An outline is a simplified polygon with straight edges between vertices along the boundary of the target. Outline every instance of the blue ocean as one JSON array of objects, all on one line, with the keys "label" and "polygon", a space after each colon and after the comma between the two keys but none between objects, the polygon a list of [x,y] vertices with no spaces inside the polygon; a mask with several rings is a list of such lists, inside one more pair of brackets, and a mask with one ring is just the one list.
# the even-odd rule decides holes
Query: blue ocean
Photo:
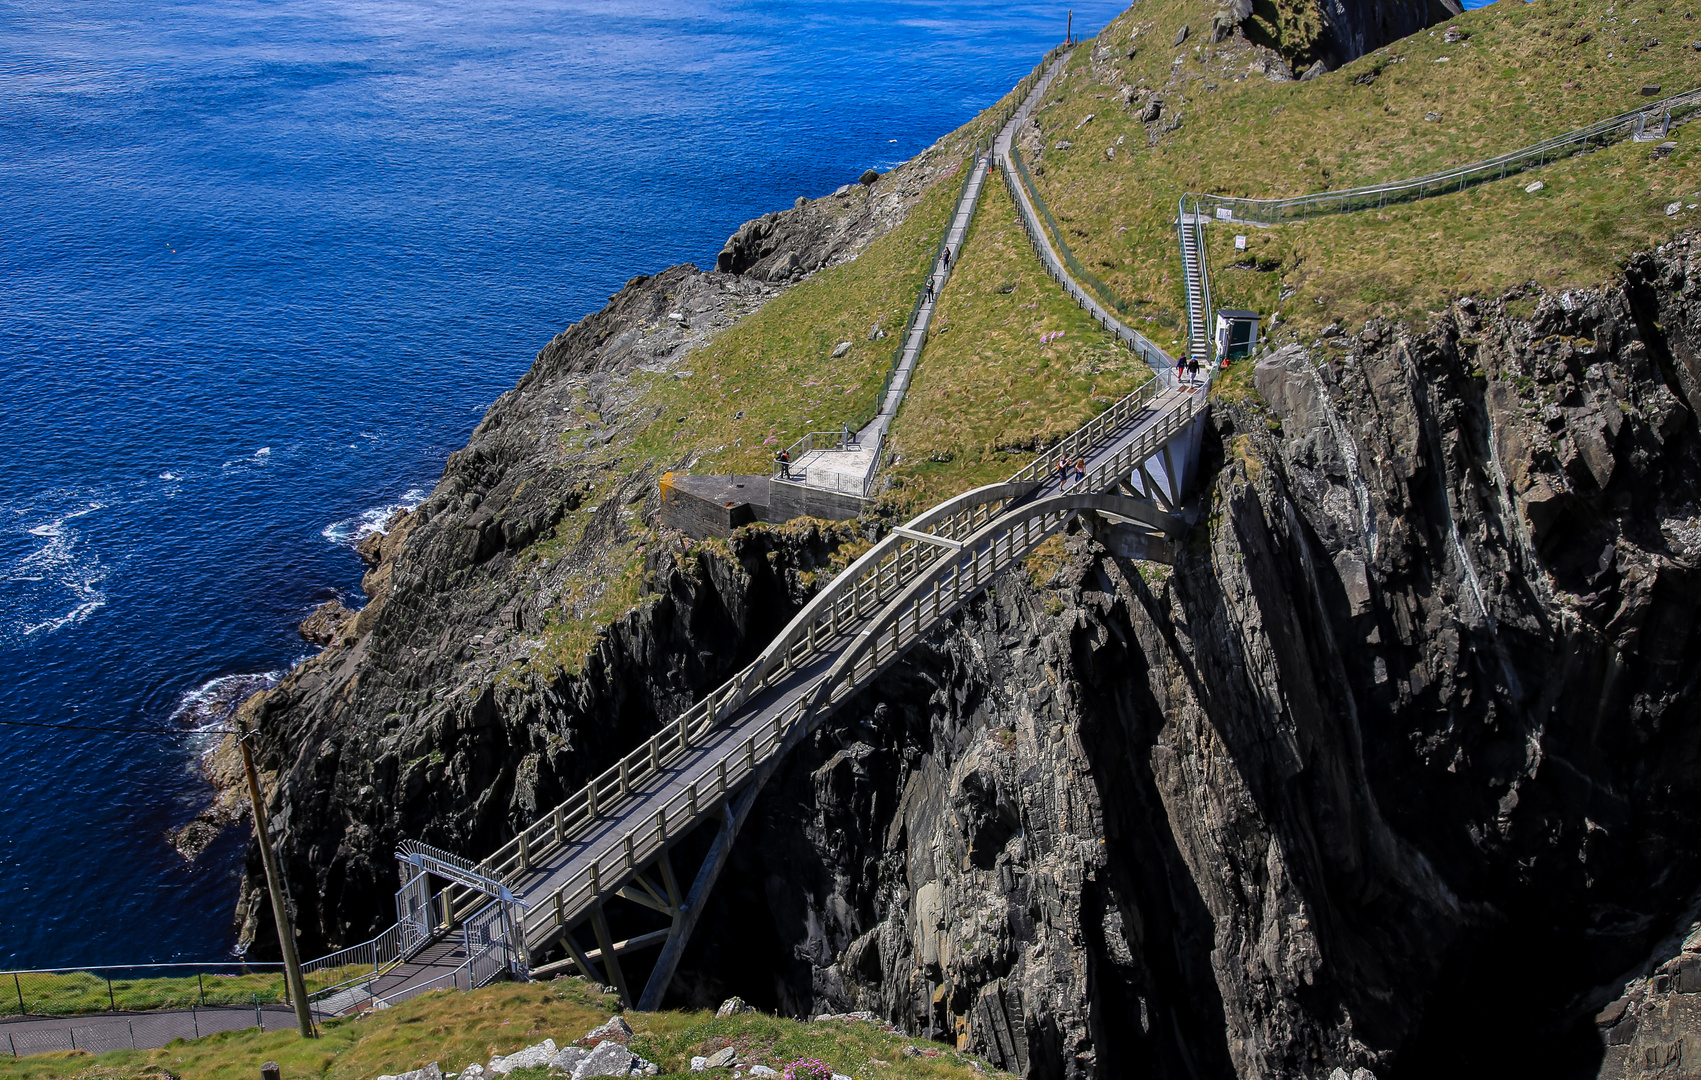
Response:
[{"label": "blue ocean", "polygon": [[[353,545],[393,511],[421,499],[493,398],[512,385],[552,334],[601,305],[629,277],[686,260],[707,266],[741,221],[902,161],[997,98],[1065,34],[1063,6],[954,0],[440,3],[417,0],[0,0],[0,719],[75,728],[0,727],[0,967],[225,959],[231,954],[240,834],[187,865],[165,838],[209,800],[197,757],[232,704],[309,654],[294,626],[325,598],[361,602]],[[1121,5],[1091,2],[1074,8],[1076,30],[1102,27]]]}]

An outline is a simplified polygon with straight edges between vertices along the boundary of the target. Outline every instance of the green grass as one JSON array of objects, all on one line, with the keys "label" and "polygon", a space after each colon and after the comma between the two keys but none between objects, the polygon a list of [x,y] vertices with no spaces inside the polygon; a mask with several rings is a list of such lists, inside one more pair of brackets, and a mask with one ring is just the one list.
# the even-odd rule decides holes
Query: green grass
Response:
[{"label": "green grass", "polygon": [[[1017,221],[1014,202],[996,174],[984,188],[979,209],[960,253],[958,268],[939,299],[928,344],[891,435],[904,460],[893,478],[906,504],[920,508],[971,487],[1005,478],[1050,444],[1150,378],[1150,368],[1118,344],[1046,274]],[[1061,331],[1063,336],[1041,346],[1041,336]]]},{"label": "green grass", "polygon": [[[564,1046],[607,1019],[615,1008],[614,999],[573,978],[542,984],[501,984],[469,993],[437,992],[357,1020],[345,1019],[325,1024],[321,1039],[303,1040],[293,1032],[231,1031],[150,1051],[122,1051],[98,1055],[67,1051],[0,1063],[0,1080],[44,1080],[48,1078],[132,1080],[169,1074],[185,1080],[212,1080],[257,1076],[262,1061],[277,1060],[284,1077],[362,1080],[421,1067],[435,1060],[447,1072],[552,1038]],[[709,1012],[625,1013],[635,1032],[631,1049],[662,1067],[663,1075],[690,1076],[689,1059],[735,1043],[743,1060],[779,1067],[798,1058],[818,1058],[859,1080],[874,1077],[914,1080],[967,1078],[979,1075],[966,1054],[885,1032],[880,1026],[849,1022],[806,1023],[751,1013],[718,1020]],[[916,1044],[926,1056],[909,1058],[902,1050]],[[538,1070],[513,1073],[517,1080],[544,1074]]]},{"label": "green grass", "polygon": [[[689,379],[654,378],[647,396],[659,413],[659,421],[638,436],[631,450],[659,461],[679,461],[695,450],[702,454],[691,469],[698,473],[767,473],[776,450],[812,430],[830,430],[867,420],[889,369],[903,328],[959,194],[962,175],[960,167],[934,183],[900,226],[871,244],[856,260],[824,270],[787,291],[689,358]],[[852,342],[848,355],[834,361],[829,354],[842,342]],[[888,333],[882,340],[868,340],[875,325]]]},{"label": "green grass", "polygon": [[[108,1011],[113,1009],[137,1011],[157,1009],[187,1008],[191,1005],[222,1005],[250,1003],[257,998],[260,1003],[284,1002],[286,996],[282,971],[254,972],[240,974],[110,980],[94,972],[24,973],[0,977],[0,1016],[17,1016],[22,1011],[31,1015],[70,1015]],[[310,994],[366,972],[370,968],[351,966],[309,974],[306,980]]]},{"label": "green grass", "polygon": [[[1244,45],[1204,45],[1203,16],[1191,0],[1147,0],[1113,22],[1098,39],[1118,45],[1117,61],[1093,65],[1091,43],[1079,49],[1040,112],[1047,149],[1033,172],[1076,255],[1126,300],[1164,310],[1184,304],[1173,223],[1177,199],[1185,190],[1276,198],[1414,176],[1489,157],[1639,106],[1643,84],[1659,84],[1662,97],[1701,85],[1701,54],[1689,46],[1701,33],[1684,6],[1641,0],[1616,5],[1569,0],[1493,5],[1450,21],[1471,36],[1464,43],[1445,43],[1440,27],[1403,39],[1311,82],[1273,83],[1246,68],[1252,56]],[[1363,212],[1267,229],[1222,226],[1209,229],[1215,301],[1275,311],[1302,330],[1379,315],[1420,320],[1451,296],[1493,294],[1531,279],[1556,288],[1599,283],[1632,251],[1657,243],[1691,223],[1698,210],[1667,218],[1662,207],[1674,199],[1700,203],[1691,129],[1679,128],[1672,158],[1651,160],[1649,144],[1627,144],[1480,187],[1375,213]],[[1148,129],[1120,97],[1123,86],[1144,87],[1165,97],[1164,121],[1180,113],[1182,125],[1148,146]],[[1168,44],[1182,22],[1197,31],[1180,50]],[[1243,257],[1231,249],[1236,231],[1250,238]],[[1533,196],[1522,189],[1537,179],[1547,187]],[[1246,256],[1260,269],[1229,269]]]}]

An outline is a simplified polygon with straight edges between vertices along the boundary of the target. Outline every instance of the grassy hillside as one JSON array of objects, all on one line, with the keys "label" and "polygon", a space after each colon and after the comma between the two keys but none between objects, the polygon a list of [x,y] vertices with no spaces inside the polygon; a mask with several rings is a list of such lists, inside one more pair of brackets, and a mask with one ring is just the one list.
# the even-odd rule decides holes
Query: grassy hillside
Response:
[{"label": "grassy hillside", "polygon": [[933,331],[909,393],[892,429],[892,438],[903,459],[893,478],[904,506],[917,510],[978,484],[1004,479],[1039,451],[1151,377],[1150,369],[1117,343],[1046,274],[1018,221],[1010,194],[995,173],[984,190],[979,211],[962,248],[958,270],[944,290],[934,316]]},{"label": "grassy hillside", "polygon": [[[1638,106],[1646,84],[1665,96],[1701,85],[1701,23],[1690,9],[1657,1],[1543,0],[1498,3],[1451,21],[1465,39],[1448,43],[1443,26],[1398,42],[1310,82],[1272,82],[1260,69],[1271,55],[1235,39],[1213,46],[1203,41],[1206,11],[1194,0],[1143,0],[1078,51],[1040,109],[1044,147],[1033,173],[1074,251],[1135,309],[1179,310],[1183,303],[1172,223],[1184,190],[1276,198],[1416,175],[1488,157]],[[1600,282],[1630,252],[1657,243],[1695,218],[1701,177],[1695,173],[1692,130],[1680,127],[1671,158],[1653,158],[1648,144],[1627,144],[1480,188],[1375,213],[1362,213],[1267,229],[1226,226],[1209,230],[1217,301],[1271,311],[1278,307],[1302,329],[1377,315],[1420,320],[1454,294],[1493,293],[1532,279],[1556,287]],[[1152,95],[1163,100],[1160,119],[1144,124],[1140,113]],[[1182,24],[1196,31],[1180,49],[1170,45]],[[1251,235],[1245,256],[1231,248],[1236,231]],[[1668,218],[1664,206],[1681,198],[1686,209]],[[1523,188],[1537,179],[1545,189],[1531,196]]]},{"label": "grassy hillside", "polygon": [[[1034,178],[1070,247],[1122,302],[1123,319],[1177,352],[1185,307],[1173,222],[1178,198],[1187,190],[1265,197],[1294,195],[1416,175],[1494,155],[1637,106],[1647,84],[1663,96],[1701,85],[1701,17],[1657,0],[1507,0],[1394,44],[1311,81],[1273,81],[1281,58],[1240,38],[1208,43],[1209,9],[1197,0],[1142,0],[1076,52],[1035,115],[1041,130],[1026,140]],[[1630,142],[1462,192],[1385,209],[1268,228],[1212,226],[1208,238],[1216,302],[1280,314],[1286,336],[1381,315],[1421,324],[1458,294],[1493,295],[1530,280],[1556,289],[1601,283],[1630,252],[1656,245],[1701,213],[1696,131],[1676,130],[1677,151],[1664,158]],[[636,374],[646,422],[590,453],[611,481],[629,469],[765,472],[776,445],[868,415],[897,339],[868,340],[876,324],[894,335],[908,312],[959,189],[959,171],[935,182],[904,223],[850,263],[824,271],[786,292],[680,365],[689,377]],[[1087,320],[1044,275],[1016,224],[1008,195],[994,178],[936,315],[934,332],[892,434],[899,457],[886,503],[900,513],[1007,474],[1023,459],[1138,383],[1147,371]],[[653,538],[638,533],[609,554],[597,602],[564,609],[535,664],[573,668],[601,626],[638,601],[642,555]],[[941,140],[933,153],[954,157],[990,135],[1008,99]],[[574,541],[584,510],[564,518],[552,550]],[[613,489],[588,493],[586,506],[634,495]],[[853,343],[845,359],[829,358],[839,341]],[[1183,24],[1192,31],[1181,48],[1171,44]],[[1140,119],[1157,98],[1157,120]]]},{"label": "grassy hillside", "polygon": [[[616,1001],[575,978],[540,984],[501,984],[464,994],[450,991],[429,994],[359,1020],[340,1020],[327,1024],[320,1039],[308,1041],[291,1032],[232,1031],[151,1051],[120,1051],[96,1056],[74,1051],[0,1062],[0,1080],[163,1080],[167,1075],[186,1080],[217,1080],[258,1076],[261,1063],[276,1060],[287,1079],[359,1080],[416,1069],[436,1060],[448,1072],[552,1038],[560,1045],[571,1043],[612,1015]],[[663,1076],[692,1076],[689,1058],[736,1044],[740,1060],[777,1068],[801,1058],[812,1058],[856,1079],[950,1080],[998,1073],[956,1051],[894,1035],[873,1024],[842,1021],[807,1023],[748,1013],[718,1020],[708,1012],[625,1013],[635,1033],[630,1045],[635,1053],[661,1066]],[[541,1080],[544,1069],[514,1071],[513,1080]]]}]

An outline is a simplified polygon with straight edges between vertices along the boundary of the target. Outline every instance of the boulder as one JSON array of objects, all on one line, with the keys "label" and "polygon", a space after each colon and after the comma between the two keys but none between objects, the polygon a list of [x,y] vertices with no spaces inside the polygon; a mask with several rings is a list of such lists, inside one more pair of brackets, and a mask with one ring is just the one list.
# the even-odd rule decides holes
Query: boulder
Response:
[{"label": "boulder", "polygon": [[493,1057],[486,1067],[486,1074],[501,1076],[520,1068],[534,1068],[546,1066],[557,1053],[557,1047],[552,1039],[547,1039],[542,1043],[533,1045],[510,1055]]},{"label": "boulder", "polygon": [[749,1076],[778,1076],[781,1074],[777,1070],[761,1065],[752,1065],[746,1074]]},{"label": "boulder", "polygon": [[475,1062],[467,1065],[459,1072],[457,1080],[483,1080],[485,1074],[485,1070],[483,1066]]},{"label": "boulder", "polygon": [[700,1056],[695,1056],[690,1059],[690,1071],[696,1072],[700,1072],[705,1070],[707,1066],[707,1058]]},{"label": "boulder", "polygon": [[576,1064],[571,1074],[573,1080],[584,1080],[591,1077],[625,1077],[630,1075],[634,1066],[640,1059],[619,1042],[609,1038],[599,1043]]},{"label": "boulder", "polygon": [[880,179],[881,175],[878,171],[871,168],[865,171],[858,180],[862,185],[871,185]]},{"label": "boulder", "polygon": [[708,1056],[705,1060],[705,1068],[718,1068],[731,1067],[737,1060],[737,1048],[729,1045]]},{"label": "boulder", "polygon": [[376,1080],[443,1080],[443,1074],[437,1062],[432,1062],[425,1067],[400,1074],[379,1076]]},{"label": "boulder", "polygon": [[848,354],[852,347],[852,342],[848,341],[843,341],[836,345],[831,354],[832,359],[838,359],[843,357]]},{"label": "boulder", "polygon": [[1145,123],[1151,123],[1156,121],[1160,118],[1164,104],[1163,99],[1155,97],[1148,100],[1140,114],[1140,120]]},{"label": "boulder", "polygon": [[1322,60],[1318,60],[1300,76],[1299,81],[1309,81],[1318,77],[1327,72],[1327,67]]},{"label": "boulder", "polygon": [[614,1040],[623,1043],[632,1037],[633,1031],[621,1016],[613,1016],[608,1021],[587,1033],[579,1042],[594,1046],[603,1040]]},{"label": "boulder", "polygon": [[1189,34],[1190,29],[1188,25],[1182,25],[1173,38],[1173,47],[1179,47],[1183,45]]},{"label": "boulder", "polygon": [[591,1052],[588,1048],[574,1045],[561,1048],[547,1063],[549,1069],[570,1075],[578,1064]]},{"label": "boulder", "polygon": [[737,995],[725,1000],[718,1009],[716,1015],[716,1019],[723,1019],[739,1013],[752,1012],[756,1010]]},{"label": "boulder", "polygon": [[1455,26],[1450,26],[1443,32],[1443,41],[1450,44],[1455,44],[1463,41],[1467,39],[1469,35]]},{"label": "boulder", "polygon": [[298,627],[298,633],[305,640],[318,645],[327,645],[336,639],[342,629],[357,613],[347,608],[338,600],[329,600],[318,606]]},{"label": "boulder", "polygon": [[884,339],[888,335],[880,325],[876,324],[869,330],[866,340],[875,341]]}]

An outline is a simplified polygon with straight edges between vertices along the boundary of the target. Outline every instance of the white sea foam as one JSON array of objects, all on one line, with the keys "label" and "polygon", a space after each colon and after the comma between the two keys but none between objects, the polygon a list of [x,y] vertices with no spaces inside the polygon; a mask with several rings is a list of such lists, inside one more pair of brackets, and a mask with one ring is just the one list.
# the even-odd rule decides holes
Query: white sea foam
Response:
[{"label": "white sea foam", "polygon": [[254,457],[259,458],[268,457],[271,453],[271,449],[268,445],[260,448],[254,452]]},{"label": "white sea foam", "polygon": [[331,523],[321,530],[321,536],[329,542],[342,546],[353,546],[373,535],[386,533],[390,522],[398,513],[411,512],[424,500],[428,493],[426,489],[415,487],[406,491],[398,501],[371,508],[355,516]]},{"label": "white sea foam", "polygon": [[102,586],[107,573],[98,556],[87,553],[72,522],[106,507],[106,503],[84,499],[83,504],[24,530],[26,534],[42,542],[5,570],[5,581],[23,586],[7,603],[10,632],[26,638],[80,624],[106,604],[107,598]]},{"label": "white sea foam", "polygon": [[223,734],[219,730],[227,727],[244,701],[256,692],[276,685],[284,675],[281,670],[259,673],[237,673],[218,676],[184,692],[170,716],[171,725],[183,729],[191,735],[191,742],[198,751],[205,753],[216,747]]}]

